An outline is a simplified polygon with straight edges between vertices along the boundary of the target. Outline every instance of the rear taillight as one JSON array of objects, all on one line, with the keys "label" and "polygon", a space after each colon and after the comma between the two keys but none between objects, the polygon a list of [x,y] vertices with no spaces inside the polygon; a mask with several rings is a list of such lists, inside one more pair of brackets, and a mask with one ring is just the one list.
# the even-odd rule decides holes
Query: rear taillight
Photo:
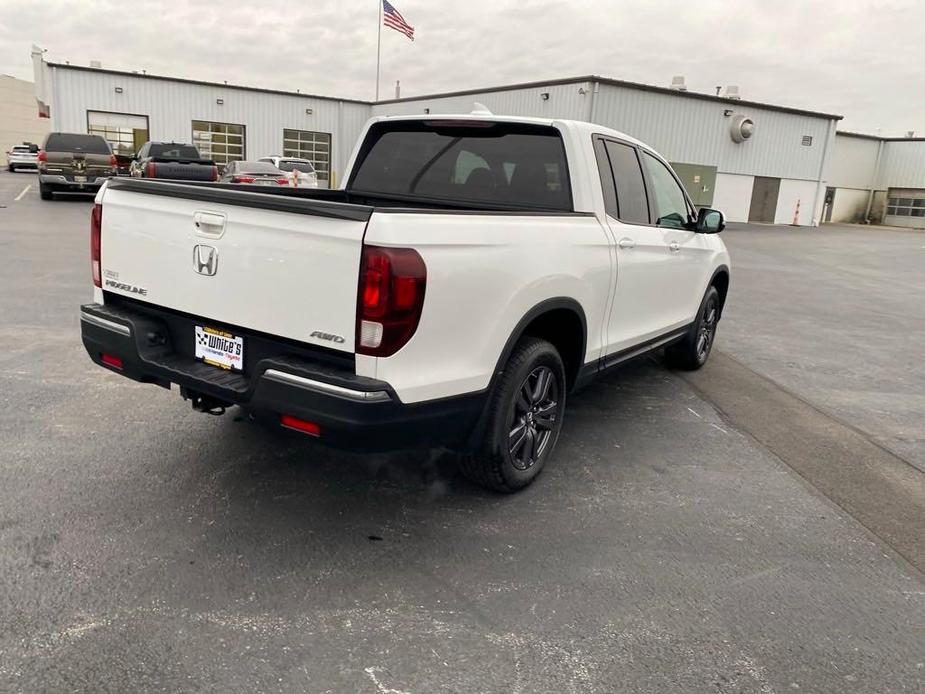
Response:
[{"label": "rear taillight", "polygon": [[395,353],[405,345],[413,335],[418,325],[423,307],[426,282],[426,267],[422,258],[415,249],[363,246],[358,297],[356,351],[369,356],[388,357]]},{"label": "rear taillight", "polygon": [[156,177],[156,165],[152,162],[148,162],[145,168],[145,173],[146,177],[151,178]]},{"label": "rear taillight", "polygon": [[110,163],[111,167],[116,168],[118,167],[118,160],[117,158],[113,153],[110,158]]},{"label": "rear taillight", "polygon": [[91,264],[93,283],[97,288],[102,288],[101,279],[101,237],[102,215],[102,204],[96,203],[91,212],[90,237]]},{"label": "rear taillight", "polygon": [[282,185],[289,186],[291,182],[289,178],[278,178],[277,181],[278,185]]},{"label": "rear taillight", "polygon": [[45,150],[40,150],[37,156],[37,160],[41,162],[47,162],[47,154]]},{"label": "rear taillight", "polygon": [[218,181],[220,177],[218,167],[214,165],[213,167],[212,165],[212,181]]},{"label": "rear taillight", "polygon": [[251,176],[234,176],[232,179],[232,183],[254,183],[255,178]]}]

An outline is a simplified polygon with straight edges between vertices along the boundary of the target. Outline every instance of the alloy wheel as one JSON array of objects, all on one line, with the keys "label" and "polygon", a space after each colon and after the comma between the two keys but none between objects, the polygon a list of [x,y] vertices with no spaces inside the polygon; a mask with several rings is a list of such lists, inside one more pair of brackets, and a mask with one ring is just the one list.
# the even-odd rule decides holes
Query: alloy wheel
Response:
[{"label": "alloy wheel", "polygon": [[554,372],[548,366],[538,366],[529,374],[515,394],[514,404],[509,433],[509,450],[514,467],[520,470],[526,470],[533,466],[548,448],[553,438],[558,417],[559,383]]},{"label": "alloy wheel", "polygon": [[712,296],[704,308],[699,328],[696,350],[698,360],[702,362],[708,355],[715,336],[717,325],[717,302]]}]

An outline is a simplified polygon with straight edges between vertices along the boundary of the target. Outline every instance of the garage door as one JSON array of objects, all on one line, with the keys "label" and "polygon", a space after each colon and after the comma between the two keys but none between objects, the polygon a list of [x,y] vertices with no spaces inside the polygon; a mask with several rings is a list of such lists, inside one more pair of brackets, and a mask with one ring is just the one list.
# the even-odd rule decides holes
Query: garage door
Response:
[{"label": "garage door", "polygon": [[925,189],[890,189],[888,193],[886,212],[883,223],[887,225],[915,228],[925,228]]}]

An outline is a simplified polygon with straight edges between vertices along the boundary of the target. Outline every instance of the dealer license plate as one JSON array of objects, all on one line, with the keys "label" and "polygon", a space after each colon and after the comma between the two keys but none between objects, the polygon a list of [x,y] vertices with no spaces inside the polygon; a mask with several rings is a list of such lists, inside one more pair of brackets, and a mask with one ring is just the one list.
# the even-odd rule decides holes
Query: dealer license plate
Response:
[{"label": "dealer license plate", "polygon": [[195,356],[208,364],[228,370],[237,371],[243,370],[244,347],[243,337],[234,335],[226,331],[196,325],[195,330]]}]

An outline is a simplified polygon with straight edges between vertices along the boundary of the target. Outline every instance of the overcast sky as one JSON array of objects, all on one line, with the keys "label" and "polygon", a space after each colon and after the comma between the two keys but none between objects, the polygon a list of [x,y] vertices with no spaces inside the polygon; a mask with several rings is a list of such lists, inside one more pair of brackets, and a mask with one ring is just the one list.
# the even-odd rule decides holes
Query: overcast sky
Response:
[{"label": "overcast sky", "polygon": [[[382,81],[384,97],[392,95],[396,78],[402,81],[402,96],[589,74],[666,86],[674,75],[685,75],[690,90],[713,93],[717,85],[739,85],[742,98],[845,115],[841,129],[901,136],[911,129],[925,136],[925,3],[920,1],[820,0],[584,0],[558,1],[536,0],[392,0],[417,33],[414,43],[390,28],[382,31]],[[62,1],[0,0],[0,72],[31,80],[30,44],[46,47],[49,60],[85,64],[98,59],[106,67],[198,79],[364,99],[374,97],[378,0],[260,0],[211,2],[190,0],[98,0]]]}]

